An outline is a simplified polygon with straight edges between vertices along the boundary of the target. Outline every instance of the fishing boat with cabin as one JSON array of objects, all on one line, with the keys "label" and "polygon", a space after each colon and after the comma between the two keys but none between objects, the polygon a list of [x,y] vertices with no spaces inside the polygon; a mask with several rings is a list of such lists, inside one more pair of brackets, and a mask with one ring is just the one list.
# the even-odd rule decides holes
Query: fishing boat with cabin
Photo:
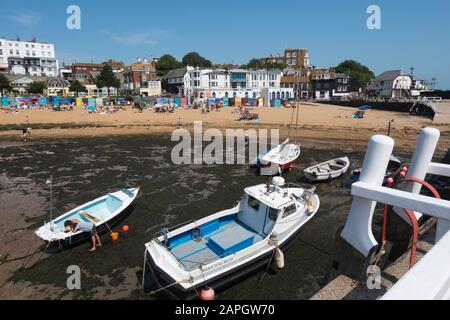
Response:
[{"label": "fishing boat with cabin", "polygon": [[76,220],[95,223],[97,233],[101,234],[107,232],[113,226],[119,222],[132,212],[135,206],[135,201],[138,196],[140,188],[132,188],[124,189],[101,197],[84,204],[46,223],[35,232],[37,236],[49,244],[57,244],[64,247],[76,245],[90,239],[90,234],[85,232],[78,231],[74,233],[72,232],[64,233],[64,221],[77,219]]},{"label": "fishing boat with cabin", "polygon": [[293,241],[305,224],[314,217],[321,204],[313,186],[285,185],[283,177],[274,177],[271,183],[258,185],[246,188],[242,199],[234,208],[222,211],[172,229],[163,229],[146,246],[143,279],[148,279],[146,269],[150,269],[152,278],[159,289],[152,291],[166,290],[177,298],[189,299],[198,297],[198,291],[206,286],[218,290],[271,263],[274,258],[279,262],[279,268],[283,265],[283,252]]}]

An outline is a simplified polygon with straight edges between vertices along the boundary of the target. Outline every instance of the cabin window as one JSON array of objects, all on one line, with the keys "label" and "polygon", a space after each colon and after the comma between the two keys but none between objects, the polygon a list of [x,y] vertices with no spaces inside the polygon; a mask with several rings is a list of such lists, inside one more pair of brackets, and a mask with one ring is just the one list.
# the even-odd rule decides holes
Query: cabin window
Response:
[{"label": "cabin window", "polygon": [[270,220],[275,221],[277,220],[279,211],[278,210],[273,208],[269,208],[269,211],[268,216]]},{"label": "cabin window", "polygon": [[285,210],[283,214],[282,218],[285,218],[291,215],[296,212],[296,208],[297,209],[295,204],[291,204],[293,205],[288,206]]},{"label": "cabin window", "polygon": [[259,210],[259,206],[260,204],[258,200],[251,196],[249,196],[248,201],[248,206],[252,208],[257,211]]}]

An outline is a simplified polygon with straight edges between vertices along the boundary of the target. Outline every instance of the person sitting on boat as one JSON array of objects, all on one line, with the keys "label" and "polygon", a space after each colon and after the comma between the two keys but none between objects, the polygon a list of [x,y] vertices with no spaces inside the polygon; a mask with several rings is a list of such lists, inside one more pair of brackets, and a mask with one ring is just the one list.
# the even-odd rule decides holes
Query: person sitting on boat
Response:
[{"label": "person sitting on boat", "polygon": [[97,246],[101,248],[101,244],[100,239],[97,233],[95,223],[91,222],[80,221],[76,219],[71,219],[73,220],[69,220],[65,221],[64,226],[64,230],[67,234],[67,232],[72,232],[74,233],[79,231],[86,232],[90,233],[92,244],[92,248],[88,251],[95,251]]}]

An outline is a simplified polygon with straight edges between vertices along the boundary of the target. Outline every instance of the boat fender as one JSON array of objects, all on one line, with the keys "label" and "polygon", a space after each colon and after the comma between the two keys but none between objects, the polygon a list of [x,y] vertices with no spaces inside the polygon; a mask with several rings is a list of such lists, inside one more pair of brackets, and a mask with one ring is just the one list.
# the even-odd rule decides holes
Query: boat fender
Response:
[{"label": "boat fender", "polygon": [[282,251],[278,246],[275,250],[275,254],[274,258],[275,262],[277,268],[281,270],[282,269],[283,269],[285,264],[284,259],[284,255]]},{"label": "boat fender", "polygon": [[215,300],[215,293],[214,289],[213,289],[209,287],[205,286],[205,287],[201,289],[200,294],[200,299],[206,301],[211,301]]}]

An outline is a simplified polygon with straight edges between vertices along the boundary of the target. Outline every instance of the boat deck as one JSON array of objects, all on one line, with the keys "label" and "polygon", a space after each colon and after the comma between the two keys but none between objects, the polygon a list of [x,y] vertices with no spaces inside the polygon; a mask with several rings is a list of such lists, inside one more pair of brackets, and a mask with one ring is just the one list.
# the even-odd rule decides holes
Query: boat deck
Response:
[{"label": "boat deck", "polygon": [[221,225],[216,229],[202,237],[201,241],[196,241],[192,240],[181,243],[170,249],[173,255],[182,263],[186,270],[191,270],[196,268],[202,264],[208,264],[241,250],[263,240],[262,236],[243,226],[238,222],[233,220],[225,224]]}]

